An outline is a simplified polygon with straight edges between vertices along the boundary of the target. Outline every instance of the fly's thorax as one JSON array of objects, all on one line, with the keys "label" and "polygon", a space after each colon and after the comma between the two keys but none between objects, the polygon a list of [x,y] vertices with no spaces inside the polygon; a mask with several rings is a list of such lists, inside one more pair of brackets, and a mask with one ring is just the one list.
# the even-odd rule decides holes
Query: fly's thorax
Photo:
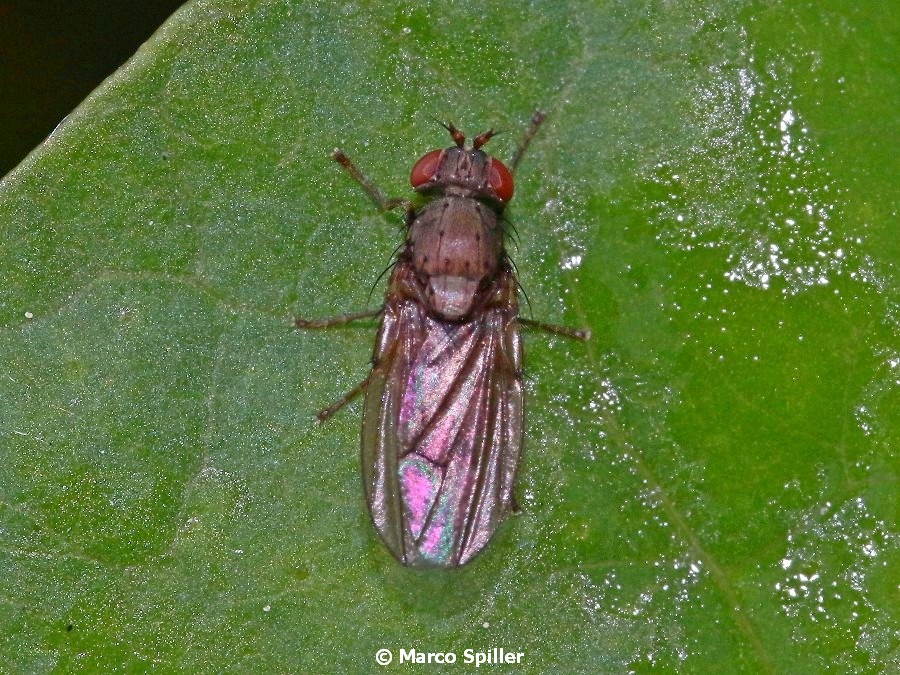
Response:
[{"label": "fly's thorax", "polygon": [[424,286],[430,312],[438,318],[457,320],[466,316],[472,308],[477,294],[484,284],[496,276],[503,254],[502,234],[496,210],[476,199],[450,195],[445,195],[430,202],[417,214],[410,227],[410,257],[417,276]]}]

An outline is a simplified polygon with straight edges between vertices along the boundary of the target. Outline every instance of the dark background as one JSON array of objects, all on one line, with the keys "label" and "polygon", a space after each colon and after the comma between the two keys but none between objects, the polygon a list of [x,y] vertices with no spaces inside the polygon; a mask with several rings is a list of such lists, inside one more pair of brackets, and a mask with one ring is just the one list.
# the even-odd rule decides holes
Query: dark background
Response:
[{"label": "dark background", "polygon": [[57,124],[109,75],[132,56],[141,45],[185,0],[73,0],[66,2],[56,0],[0,1],[0,178],[13,168],[54,129]]}]

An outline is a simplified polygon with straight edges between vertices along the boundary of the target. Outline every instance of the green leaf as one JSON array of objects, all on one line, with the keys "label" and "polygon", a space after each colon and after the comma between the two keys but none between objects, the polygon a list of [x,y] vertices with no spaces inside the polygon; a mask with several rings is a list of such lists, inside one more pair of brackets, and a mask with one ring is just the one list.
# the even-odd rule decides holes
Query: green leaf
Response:
[{"label": "green leaf", "polygon": [[[897,309],[897,16],[872,0],[777,4],[759,2],[351,3],[209,1],[188,4],[0,185],[2,362],[0,452],[0,662],[18,672],[370,672],[378,649],[441,652],[485,651],[495,647],[525,655],[504,672],[879,672],[900,669],[897,498],[898,384]],[[394,563],[368,524],[357,473],[359,402],[321,426],[313,414],[365,377],[373,325],[291,332],[290,316],[322,317],[377,306],[382,285],[369,292],[401,237],[399,215],[381,216],[328,155],[338,145],[389,195],[405,196],[407,172],[417,157],[449,141],[432,117],[451,120],[468,133],[501,128],[489,150],[509,158],[535,107],[549,114],[519,173],[512,213],[521,241],[512,251],[536,318],[592,328],[588,345],[527,334],[528,426],[518,492],[522,510],[471,565],[455,572],[411,571]]]}]

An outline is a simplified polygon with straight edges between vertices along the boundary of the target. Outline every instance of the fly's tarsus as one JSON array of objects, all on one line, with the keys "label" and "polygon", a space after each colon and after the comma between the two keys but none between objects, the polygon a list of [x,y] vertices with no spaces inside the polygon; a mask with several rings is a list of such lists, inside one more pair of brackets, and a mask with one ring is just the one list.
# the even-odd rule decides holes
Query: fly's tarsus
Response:
[{"label": "fly's tarsus", "polygon": [[399,198],[389,198],[385,197],[375,184],[360,171],[340,149],[335,148],[332,153],[332,158],[340,164],[360,185],[365,192],[380,211],[387,211],[392,210],[398,207],[403,207],[405,211],[410,212],[413,208],[412,203],[405,199]]},{"label": "fly's tarsus", "polygon": [[324,422],[359,395],[365,391],[369,384],[371,376],[371,374],[364,379],[364,380],[347,392],[339,399],[316,413],[316,416],[319,422]]},{"label": "fly's tarsus", "polygon": [[520,143],[509,165],[510,172],[514,175],[517,167],[542,123],[545,119],[545,114],[537,110],[532,114],[531,123]]},{"label": "fly's tarsus", "polygon": [[588,329],[576,329],[569,327],[557,325],[520,317],[517,318],[518,322],[527,327],[562,336],[583,341],[589,340],[592,332]]}]

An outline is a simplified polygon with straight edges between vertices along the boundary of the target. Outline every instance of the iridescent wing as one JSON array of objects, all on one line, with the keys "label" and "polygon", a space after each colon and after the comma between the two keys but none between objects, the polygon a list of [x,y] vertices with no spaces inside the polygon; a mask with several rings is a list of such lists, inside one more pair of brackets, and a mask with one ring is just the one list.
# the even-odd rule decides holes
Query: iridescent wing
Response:
[{"label": "iridescent wing", "polygon": [[426,316],[420,305],[408,299],[386,304],[366,396],[362,442],[363,479],[372,520],[391,552],[406,565],[455,567],[466,563],[484,547],[513,503],[513,485],[522,443],[523,389],[520,374],[521,354],[514,301],[484,310],[468,323],[438,322]]}]

